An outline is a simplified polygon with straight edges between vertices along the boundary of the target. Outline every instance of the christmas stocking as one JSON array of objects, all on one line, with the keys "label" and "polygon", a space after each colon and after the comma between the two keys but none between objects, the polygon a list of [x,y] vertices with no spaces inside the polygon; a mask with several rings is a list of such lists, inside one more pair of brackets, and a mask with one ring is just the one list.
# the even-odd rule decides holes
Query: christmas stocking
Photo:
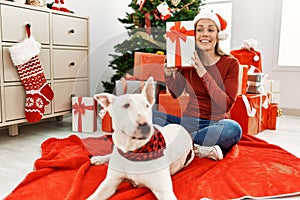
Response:
[{"label": "christmas stocking", "polygon": [[44,75],[43,69],[38,56],[41,46],[30,34],[30,27],[28,24],[26,27],[28,38],[24,39],[23,41],[16,44],[9,48],[11,59],[13,63],[16,67],[26,93],[25,116],[28,122],[35,122],[39,121],[42,117],[44,113],[45,109],[45,105],[49,104],[54,97],[54,93],[49,84],[47,84],[46,79]]}]

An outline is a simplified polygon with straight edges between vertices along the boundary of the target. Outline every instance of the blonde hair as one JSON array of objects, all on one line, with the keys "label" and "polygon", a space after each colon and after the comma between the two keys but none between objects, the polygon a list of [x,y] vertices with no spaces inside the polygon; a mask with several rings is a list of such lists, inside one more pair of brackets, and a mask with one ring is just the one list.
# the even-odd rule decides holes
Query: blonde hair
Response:
[{"label": "blonde hair", "polygon": [[221,56],[228,55],[226,56],[230,55],[226,53],[220,48],[219,41],[220,40],[218,40],[215,47],[215,54],[219,56]]}]

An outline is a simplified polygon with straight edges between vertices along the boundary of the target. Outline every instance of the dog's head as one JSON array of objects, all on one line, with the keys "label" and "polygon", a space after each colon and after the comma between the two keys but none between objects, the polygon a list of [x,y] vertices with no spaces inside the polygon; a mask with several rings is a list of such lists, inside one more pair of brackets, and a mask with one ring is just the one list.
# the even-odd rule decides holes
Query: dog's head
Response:
[{"label": "dog's head", "polygon": [[152,107],[155,102],[154,85],[152,76],[147,81],[141,93],[137,94],[128,94],[117,96],[108,93],[104,93],[96,94],[94,97],[104,110],[108,112],[112,118],[112,123],[114,131],[113,135],[114,143],[118,146],[124,146],[124,143],[129,140],[134,141],[135,145],[130,144],[131,147],[124,147],[122,150],[126,151],[133,150],[141,144],[143,144],[149,140],[154,132],[152,124]]}]

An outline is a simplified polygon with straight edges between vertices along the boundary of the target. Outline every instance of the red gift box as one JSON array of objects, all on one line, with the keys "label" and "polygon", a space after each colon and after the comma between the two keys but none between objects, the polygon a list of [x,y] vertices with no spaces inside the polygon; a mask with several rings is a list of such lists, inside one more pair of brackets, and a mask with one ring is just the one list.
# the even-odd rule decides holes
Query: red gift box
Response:
[{"label": "red gift box", "polygon": [[234,57],[238,59],[240,64],[244,65],[248,65],[249,69],[252,65],[253,66],[255,67],[257,71],[255,72],[262,72],[262,66],[261,57],[261,53],[257,51],[256,51],[252,48],[249,49],[249,50],[245,48],[240,48],[242,49],[233,50],[230,52]]},{"label": "red gift box", "polygon": [[269,129],[276,130],[277,119],[278,113],[278,104],[276,103],[271,103],[270,105],[269,103],[268,114],[268,119],[267,128]]},{"label": "red gift box", "polygon": [[159,93],[159,98],[158,102],[159,104],[158,111],[167,113],[172,115],[181,117],[186,107],[189,100],[189,95],[185,94],[183,94],[176,99],[173,98],[170,93]]},{"label": "red gift box", "polygon": [[135,52],[134,55],[134,76],[139,80],[145,81],[151,76],[153,77],[155,81],[159,81],[164,82],[164,71],[165,55],[155,54],[151,53]]},{"label": "red gift box", "polygon": [[265,110],[266,99],[266,95],[258,94],[245,94],[247,95],[242,95],[238,96],[235,103],[232,108],[230,112],[231,119],[232,119],[238,122],[241,126],[243,133],[254,135],[266,129],[266,126],[262,124],[262,119],[268,116],[263,116],[267,114],[264,110]]},{"label": "red gift box", "polygon": [[246,65],[240,65],[239,68],[239,82],[238,95],[246,94],[247,90],[248,73],[248,66]]},{"label": "red gift box", "polygon": [[108,112],[106,112],[102,119],[102,130],[103,132],[107,132],[111,133],[113,132],[112,123],[112,119]]},{"label": "red gift box", "polygon": [[72,97],[72,131],[83,132],[95,132],[97,129],[97,104],[96,100],[92,97]]}]

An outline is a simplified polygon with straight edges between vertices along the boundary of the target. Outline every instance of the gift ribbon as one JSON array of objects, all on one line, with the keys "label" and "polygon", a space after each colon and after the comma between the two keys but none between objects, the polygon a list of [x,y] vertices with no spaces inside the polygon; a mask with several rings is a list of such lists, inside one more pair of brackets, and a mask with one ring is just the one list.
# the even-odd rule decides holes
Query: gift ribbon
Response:
[{"label": "gift ribbon", "polygon": [[[247,114],[250,117],[254,117],[256,113],[256,110],[253,106],[252,108],[247,97],[245,96],[247,95],[242,95],[242,99],[246,108]],[[269,107],[268,102],[268,96],[263,94],[260,97],[260,104],[263,108],[267,109]],[[266,98],[263,103],[262,101],[262,97],[265,96]],[[260,118],[261,120],[261,117]]]},{"label": "gift ribbon", "polygon": [[77,115],[78,113],[78,132],[82,132],[82,116],[85,115],[85,111],[88,110],[93,110],[95,109],[95,105],[87,106],[83,103],[82,102],[82,97],[78,97],[78,103],[74,103],[76,104],[72,105],[72,109],[74,109],[74,114]]},{"label": "gift ribbon", "polygon": [[242,99],[246,108],[247,114],[249,117],[254,117],[256,113],[256,109],[251,107],[249,102],[246,96],[247,95],[242,95]]},{"label": "gift ribbon", "polygon": [[153,16],[155,21],[160,20],[160,17],[158,16],[158,12],[156,8],[155,10],[151,12],[147,12],[144,14],[145,18],[146,33],[150,35],[151,35],[151,13]]},{"label": "gift ribbon", "polygon": [[146,31],[150,36],[151,34],[151,26],[150,13],[148,12],[146,13],[145,14],[145,19]]},{"label": "gift ribbon", "polygon": [[171,30],[166,33],[166,37],[170,39],[173,44],[175,41],[175,67],[181,67],[182,65],[181,53],[180,40],[182,40],[185,42],[186,42],[187,36],[194,36],[194,30],[186,30],[186,29],[183,25],[181,28],[181,22],[175,22],[174,26],[173,26],[169,29]]}]

